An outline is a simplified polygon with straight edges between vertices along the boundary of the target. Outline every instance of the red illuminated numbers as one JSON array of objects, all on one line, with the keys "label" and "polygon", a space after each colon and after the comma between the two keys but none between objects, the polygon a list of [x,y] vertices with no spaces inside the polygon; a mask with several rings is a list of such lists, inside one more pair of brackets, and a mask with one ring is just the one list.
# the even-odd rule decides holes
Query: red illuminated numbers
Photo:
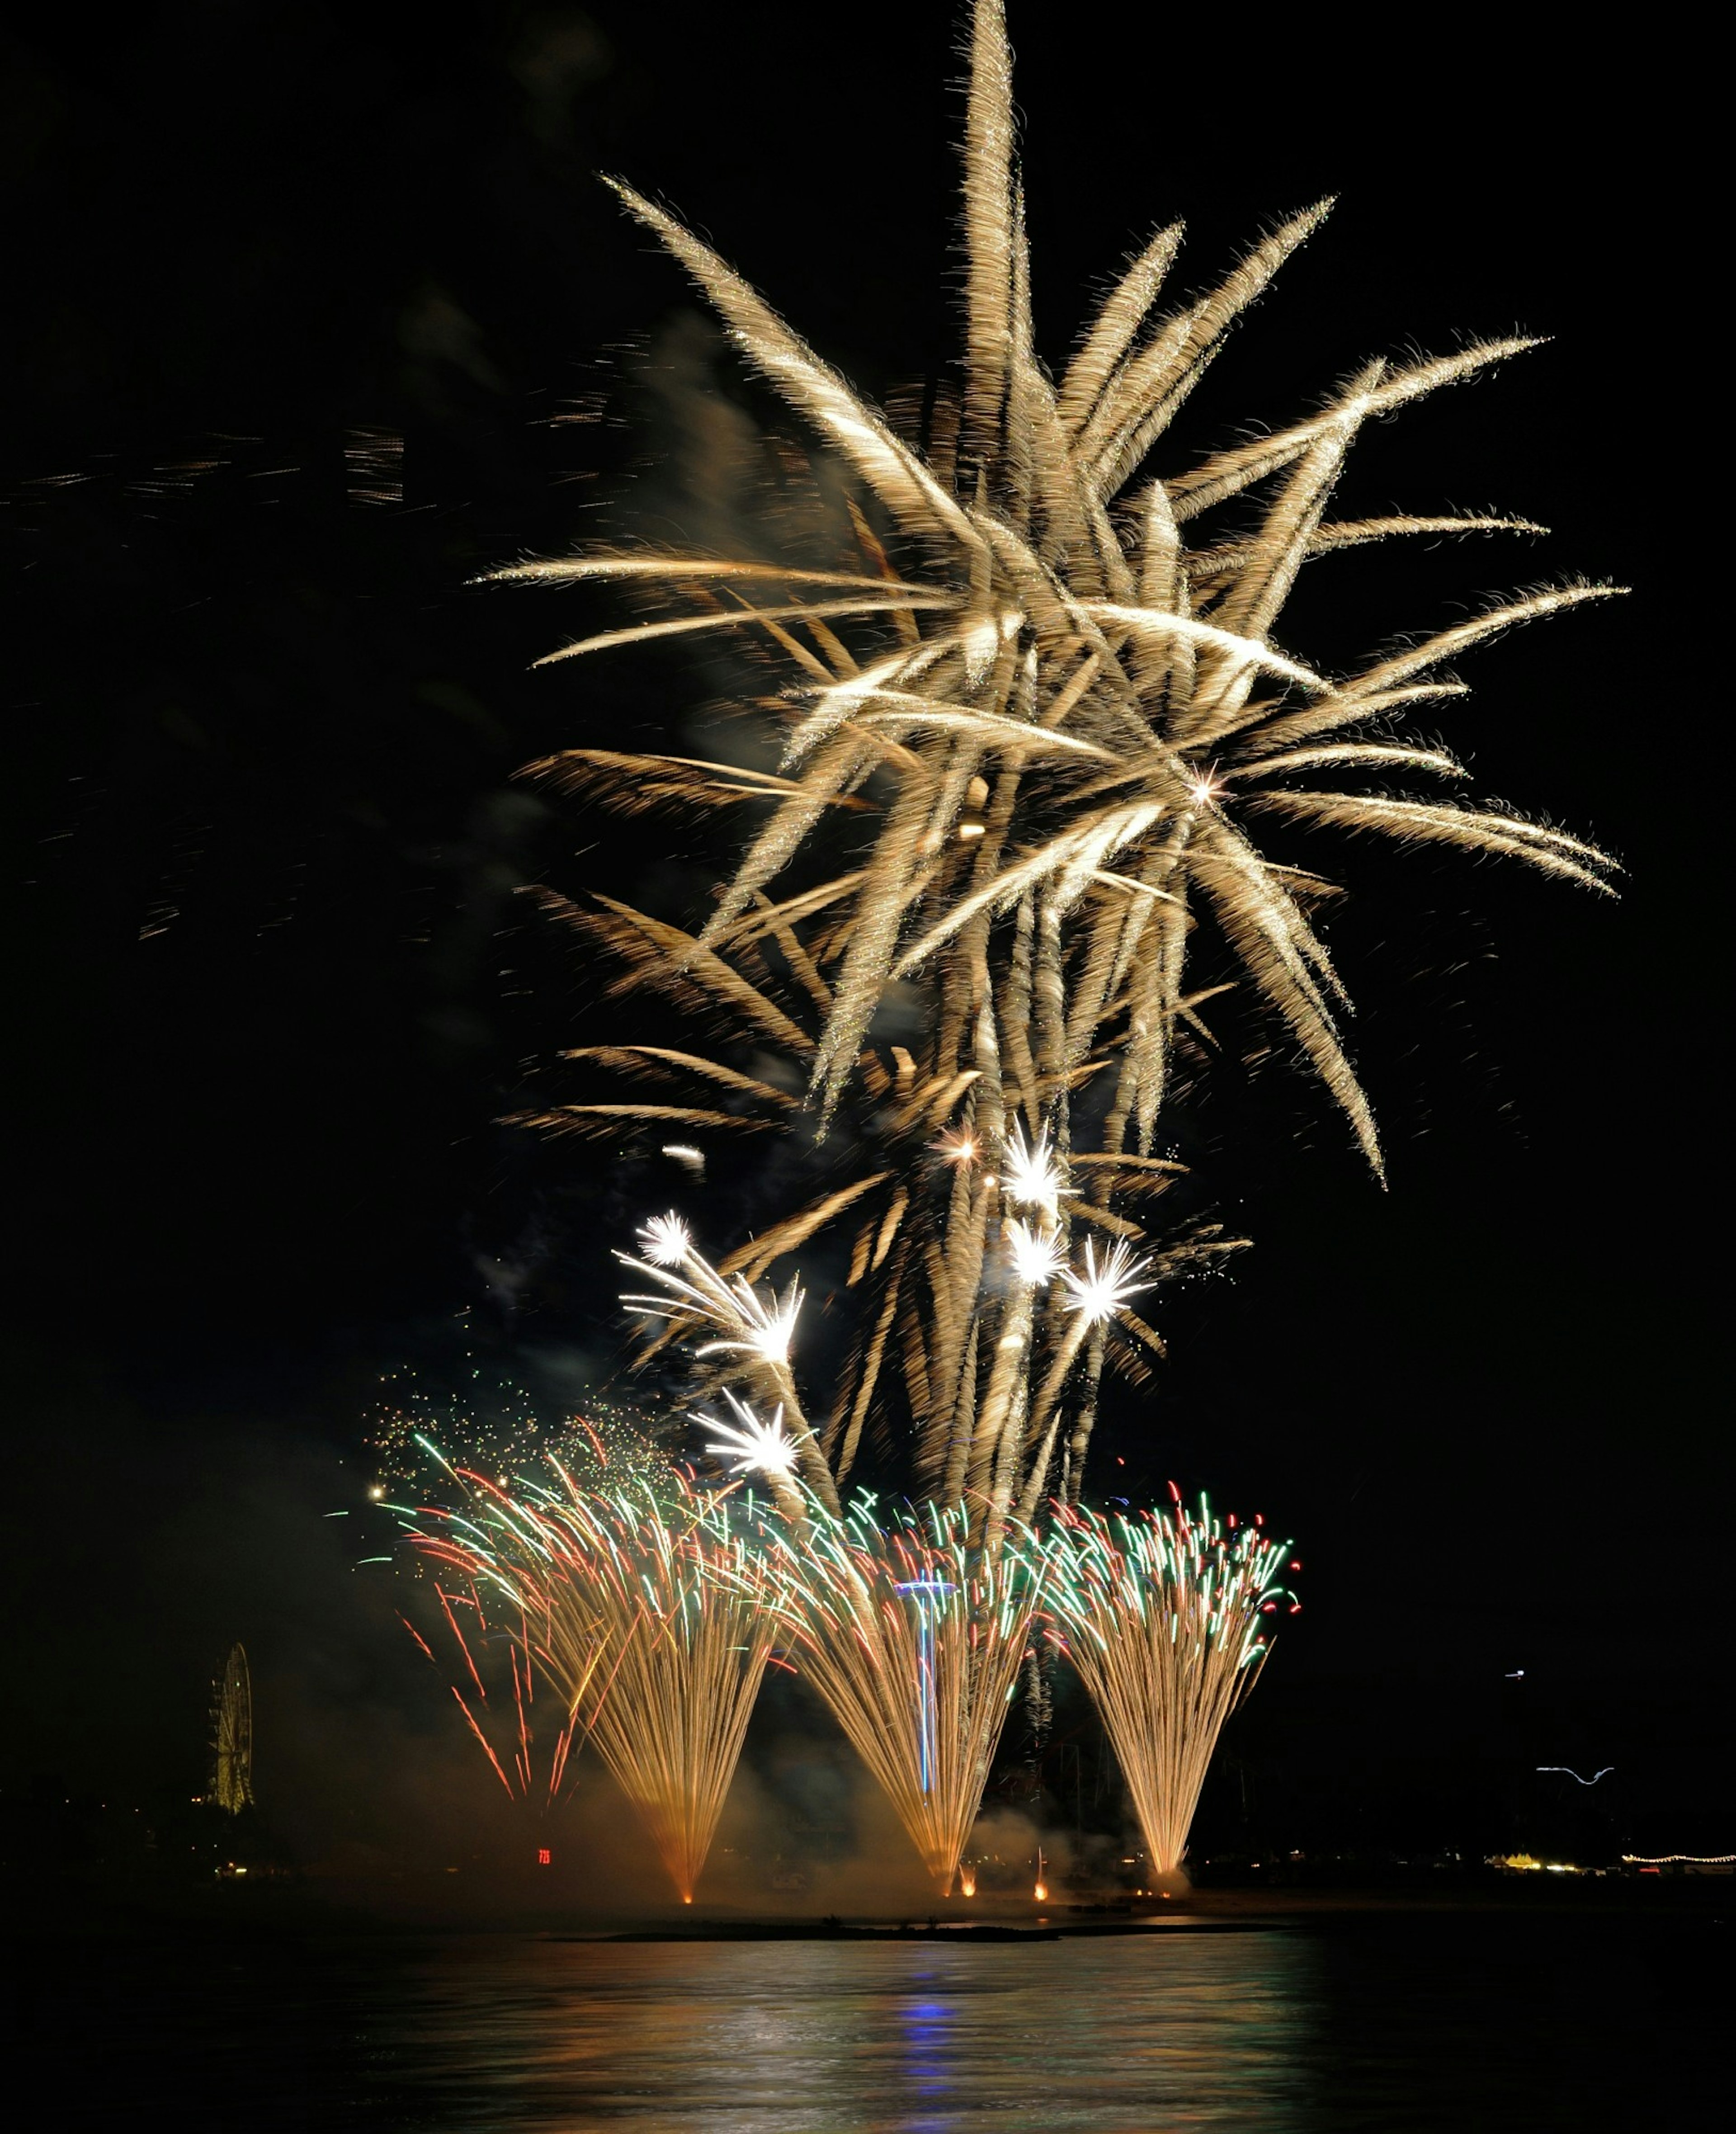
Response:
[{"label": "red illuminated numbers", "polygon": [[552,1863],[552,1855],[550,1848],[539,1848],[537,1854],[538,1864],[546,1866]]}]

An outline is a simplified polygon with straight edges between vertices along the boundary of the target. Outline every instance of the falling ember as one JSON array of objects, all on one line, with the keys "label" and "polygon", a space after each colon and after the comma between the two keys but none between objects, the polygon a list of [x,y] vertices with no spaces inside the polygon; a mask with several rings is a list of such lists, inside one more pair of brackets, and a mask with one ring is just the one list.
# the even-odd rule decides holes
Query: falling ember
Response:
[{"label": "falling ember", "polygon": [[1110,1517],[1078,1509],[1063,1510],[1057,1526],[1034,1547],[1041,1557],[1050,1640],[1070,1658],[1097,1707],[1128,1785],[1149,1854],[1160,1878],[1180,1868],[1198,1798],[1223,1722],[1254,1685],[1268,1648],[1259,1634],[1259,1616],[1277,1588],[1290,1547],[1247,1527],[1233,1534],[1213,1517],[1203,1499],[1198,1518],[1177,1504],[1169,1512]]},{"label": "falling ember", "polygon": [[976,1893],[976,1878],[974,1868],[961,1866],[958,1876],[959,1894],[965,1899],[974,1899]]}]

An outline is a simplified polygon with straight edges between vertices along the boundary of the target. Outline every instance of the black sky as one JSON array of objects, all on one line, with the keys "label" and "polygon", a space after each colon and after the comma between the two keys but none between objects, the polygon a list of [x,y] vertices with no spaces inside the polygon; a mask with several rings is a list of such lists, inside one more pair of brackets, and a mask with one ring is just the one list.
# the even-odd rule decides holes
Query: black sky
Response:
[{"label": "black sky", "polygon": [[[142,8],[106,30],[41,12],[7,56],[4,200],[13,325],[2,350],[0,537],[7,572],[14,1268],[7,1287],[27,1648],[54,1662],[119,1637],[133,1755],[166,1769],[208,1662],[239,1630],[293,1654],[292,1619],[343,1645],[345,1591],[258,1506],[275,1476],[310,1520],[339,1487],[378,1370],[451,1351],[465,1309],[486,1345],[612,1353],[600,1254],[620,1186],[493,1124],[574,1025],[559,966],[530,939],[515,888],[536,877],[678,892],[678,834],[557,815],[509,780],[516,765],[571,740],[680,731],[708,687],[697,668],[529,675],[567,620],[549,601],[465,591],[487,563],[624,523],[599,509],[636,476],[637,531],[691,535],[702,514],[686,382],[764,412],[710,346],[681,279],[622,220],[590,173],[616,169],[690,217],[834,360],[880,394],[947,359],[957,70],[948,9],[900,0],[860,19],[774,0],[731,9],[475,7],[420,16],[245,3]],[[1594,833],[1630,870],[1619,905],[1455,859],[1332,853],[1357,894],[1333,929],[1392,1173],[1378,1192],[1316,1089],[1275,1071],[1224,1079],[1182,1127],[1214,1203],[1258,1242],[1228,1280],[1177,1299],[1158,1407],[1116,1420],[1130,1488],[1203,1484],[1305,1536],[1309,1606],[1264,1687],[1263,1755],[1445,1798],[1468,1757],[1623,1764],[1647,1832],[1728,1843],[1718,1670],[1728,1429],[1714,1355],[1722,992],[1699,627],[1715,623],[1697,452],[1713,344],[1690,259],[1693,179],[1664,108],[1671,47],[1531,37],[1493,12],[1396,32],[1232,16],[1174,32],[1169,10],[1013,7],[1041,336],[1058,356],[1088,293],[1156,220],[1189,218],[1188,279],[1203,280],[1269,218],[1331,191],[1342,203],[1211,376],[1185,442],[1286,418],[1362,359],[1524,327],[1550,346],[1368,437],[1347,505],[1516,509],[1554,527],[1550,540],[1325,561],[1285,641],[1329,663],[1405,629],[1438,627],[1492,590],[1577,571],[1638,588],[1622,607],[1543,625],[1466,663],[1478,693],[1440,723],[1487,789]],[[90,1782],[112,1783],[116,1732],[51,1687],[44,1733]],[[402,501],[369,501],[371,443],[403,437]],[[214,1571],[188,1527],[228,1529]],[[1523,1667],[1536,1707],[1496,1712]]]}]

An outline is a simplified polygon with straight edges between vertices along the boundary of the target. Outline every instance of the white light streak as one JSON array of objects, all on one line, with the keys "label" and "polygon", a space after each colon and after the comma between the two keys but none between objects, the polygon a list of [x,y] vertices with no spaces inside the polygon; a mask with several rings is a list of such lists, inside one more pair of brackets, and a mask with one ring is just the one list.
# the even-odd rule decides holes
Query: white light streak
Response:
[{"label": "white light streak", "polygon": [[665,1294],[626,1293],[620,1301],[630,1310],[673,1320],[690,1316],[723,1330],[726,1338],[707,1343],[693,1352],[698,1358],[717,1354],[753,1355],[774,1366],[787,1365],[804,1292],[793,1278],[781,1296],[764,1298],[740,1273],[726,1279],[694,1249],[686,1225],[673,1214],[644,1224],[637,1234],[644,1260],[619,1253],[614,1256],[623,1265],[660,1283]]}]

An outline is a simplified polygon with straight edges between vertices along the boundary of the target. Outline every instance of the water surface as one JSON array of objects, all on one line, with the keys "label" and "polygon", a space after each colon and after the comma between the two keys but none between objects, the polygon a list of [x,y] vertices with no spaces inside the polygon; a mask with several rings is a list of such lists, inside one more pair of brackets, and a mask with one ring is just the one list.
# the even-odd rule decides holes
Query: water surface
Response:
[{"label": "water surface", "polygon": [[979,1945],[937,1941],[613,1943],[507,1934],[49,1944],[32,1966],[14,2094],[41,2098],[29,2134],[123,2122],[142,2109],[181,2129],[355,2128],[634,2134],[1169,2134],[1204,2128],[1269,2134],[1367,2129],[1367,2134],[1528,2134],[1545,2127],[1687,2128],[1715,2124],[1716,1923],[1420,1916],[1215,1933],[1166,1928],[1136,1936]]}]

